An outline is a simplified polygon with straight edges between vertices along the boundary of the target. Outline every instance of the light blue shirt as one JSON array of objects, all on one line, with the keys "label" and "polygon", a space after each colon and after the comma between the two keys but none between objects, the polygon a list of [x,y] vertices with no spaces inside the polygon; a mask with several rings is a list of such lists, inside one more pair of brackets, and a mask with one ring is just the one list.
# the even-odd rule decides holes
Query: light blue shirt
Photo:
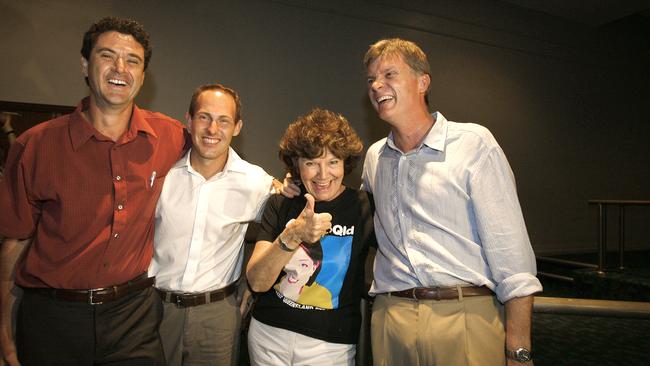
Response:
[{"label": "light blue shirt", "polygon": [[542,287],[536,276],[536,263],[517,196],[514,177],[504,153],[488,129],[477,124],[448,122],[440,112],[432,114],[436,121],[421,145],[413,151],[404,154],[394,145],[392,134],[369,147],[363,167],[363,189],[373,193],[376,206],[374,221],[379,248],[374,262],[374,281],[369,293],[374,294],[420,287],[467,285],[486,286],[493,290],[501,302],[541,291]]}]

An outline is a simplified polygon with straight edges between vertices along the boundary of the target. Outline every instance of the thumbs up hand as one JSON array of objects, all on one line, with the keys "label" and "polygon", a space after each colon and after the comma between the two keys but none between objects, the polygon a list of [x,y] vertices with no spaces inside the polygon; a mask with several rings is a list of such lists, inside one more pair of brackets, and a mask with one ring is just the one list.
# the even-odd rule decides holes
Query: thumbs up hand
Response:
[{"label": "thumbs up hand", "polygon": [[314,197],[308,193],[305,196],[307,203],[297,219],[294,220],[288,224],[282,236],[288,241],[297,242],[296,247],[301,243],[312,243],[316,242],[330,230],[332,217],[329,213],[315,213],[314,210],[315,202]]}]

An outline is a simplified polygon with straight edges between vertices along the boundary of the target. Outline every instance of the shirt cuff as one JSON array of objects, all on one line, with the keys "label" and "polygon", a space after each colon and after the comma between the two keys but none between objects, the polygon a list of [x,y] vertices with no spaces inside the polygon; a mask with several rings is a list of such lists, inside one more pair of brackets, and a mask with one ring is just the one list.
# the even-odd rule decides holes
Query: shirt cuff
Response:
[{"label": "shirt cuff", "polygon": [[503,303],[513,298],[528,296],[538,292],[541,292],[543,288],[538,278],[530,273],[518,273],[507,278],[497,285],[496,290],[496,295],[499,301]]}]

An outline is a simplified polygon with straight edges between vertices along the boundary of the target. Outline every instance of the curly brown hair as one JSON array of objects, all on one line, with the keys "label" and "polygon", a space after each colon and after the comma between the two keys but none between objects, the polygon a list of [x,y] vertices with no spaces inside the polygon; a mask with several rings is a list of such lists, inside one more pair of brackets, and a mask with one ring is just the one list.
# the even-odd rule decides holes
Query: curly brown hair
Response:
[{"label": "curly brown hair", "polygon": [[315,159],[322,156],[327,148],[337,158],[344,160],[344,174],[348,174],[353,170],[360,158],[363,148],[363,144],[356,133],[349,124],[346,118],[339,114],[315,107],[309,114],[299,117],[289,125],[279,144],[279,156],[294,179],[300,178],[297,162],[299,158]]}]

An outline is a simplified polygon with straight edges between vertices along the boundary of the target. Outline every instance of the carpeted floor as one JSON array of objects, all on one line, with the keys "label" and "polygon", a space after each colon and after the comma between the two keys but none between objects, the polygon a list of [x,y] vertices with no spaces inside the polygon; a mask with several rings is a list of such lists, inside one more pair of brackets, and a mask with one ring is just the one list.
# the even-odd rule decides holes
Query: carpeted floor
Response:
[{"label": "carpeted floor", "polygon": [[534,314],[533,321],[534,362],[536,366],[557,366],[564,365],[579,366],[650,365],[650,319],[625,319],[548,314]]},{"label": "carpeted floor", "polygon": [[[630,365],[650,365],[650,319],[632,319],[570,315],[543,314],[535,313],[533,317],[533,341],[535,353],[535,366],[582,365],[588,366]],[[543,263],[538,264],[538,270],[572,277],[576,280],[573,284],[539,276],[545,289],[541,296],[570,297],[632,301],[650,301],[650,250],[626,253],[626,269],[622,271],[613,270],[599,276],[593,271],[571,268]],[[577,261],[597,263],[596,254],[565,255],[561,258]],[[611,253],[607,259],[607,263],[617,264],[617,254]]]}]

